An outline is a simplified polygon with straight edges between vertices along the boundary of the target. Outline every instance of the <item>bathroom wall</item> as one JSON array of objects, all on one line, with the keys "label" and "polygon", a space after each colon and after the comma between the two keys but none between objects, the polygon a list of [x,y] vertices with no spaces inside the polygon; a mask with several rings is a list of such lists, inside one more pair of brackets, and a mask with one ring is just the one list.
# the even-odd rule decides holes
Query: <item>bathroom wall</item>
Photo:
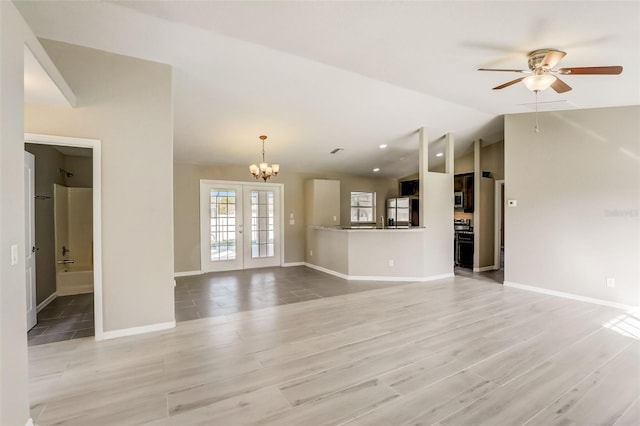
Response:
[{"label": "bathroom wall", "polygon": [[[62,185],[54,184],[54,201],[53,199],[54,210],[54,268],[58,261],[71,258],[67,255],[63,256],[62,251],[62,246],[69,248],[69,213],[68,192],[68,188]],[[54,287],[55,285],[55,275],[54,277]]]},{"label": "bathroom wall", "polygon": [[[93,187],[93,171],[92,156],[88,156],[64,155],[64,169],[73,173],[73,176],[65,179],[66,186],[70,187],[91,188]],[[89,149],[81,148],[77,148],[74,150],[83,151],[92,151]]]},{"label": "bathroom wall", "polygon": [[92,202],[93,190],[90,188],[67,188],[67,194],[68,216],[68,247],[71,251],[67,255],[67,257],[74,260],[76,264],[83,265],[88,265],[92,264],[93,244],[92,220],[93,210]]}]

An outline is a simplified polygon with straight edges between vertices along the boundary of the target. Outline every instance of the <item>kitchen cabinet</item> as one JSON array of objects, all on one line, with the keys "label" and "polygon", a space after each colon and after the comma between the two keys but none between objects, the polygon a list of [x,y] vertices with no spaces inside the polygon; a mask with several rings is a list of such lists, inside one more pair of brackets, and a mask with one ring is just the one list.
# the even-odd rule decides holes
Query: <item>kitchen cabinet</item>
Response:
[{"label": "kitchen cabinet", "polygon": [[463,192],[463,207],[456,210],[461,210],[467,213],[473,213],[474,209],[474,173],[465,173],[465,174],[454,175],[454,192]]}]

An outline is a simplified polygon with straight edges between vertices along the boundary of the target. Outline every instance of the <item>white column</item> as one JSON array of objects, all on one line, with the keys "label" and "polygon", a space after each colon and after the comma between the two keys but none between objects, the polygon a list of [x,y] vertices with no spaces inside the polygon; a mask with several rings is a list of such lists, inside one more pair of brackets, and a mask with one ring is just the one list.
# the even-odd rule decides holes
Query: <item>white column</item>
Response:
[{"label": "white column", "polygon": [[480,215],[481,208],[480,204],[481,184],[481,178],[482,174],[480,162],[481,148],[481,138],[474,141],[474,199],[473,223],[474,231],[474,243],[473,266],[474,270],[479,267],[480,232],[482,232],[480,224],[481,214]]},{"label": "white column", "polygon": [[450,132],[445,135],[445,173],[450,174],[454,174],[454,138],[453,133]]},{"label": "white column", "polygon": [[419,207],[420,215],[419,219],[421,228],[427,225],[426,201],[426,182],[428,170],[428,140],[426,132],[426,128],[423,127],[419,129],[419,189],[420,187],[419,196]]}]

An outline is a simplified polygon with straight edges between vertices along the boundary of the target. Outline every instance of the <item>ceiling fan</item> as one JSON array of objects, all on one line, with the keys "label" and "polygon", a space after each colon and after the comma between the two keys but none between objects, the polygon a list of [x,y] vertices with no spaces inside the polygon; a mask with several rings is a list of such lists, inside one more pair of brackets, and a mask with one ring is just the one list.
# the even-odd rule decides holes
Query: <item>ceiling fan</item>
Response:
[{"label": "ceiling fan", "polygon": [[553,69],[566,54],[566,52],[554,49],[539,49],[528,53],[528,64],[529,70],[509,69],[493,69],[479,68],[478,71],[518,72],[531,75],[519,78],[500,85],[493,88],[493,90],[499,90],[510,86],[522,81],[529,90],[536,92],[544,90],[550,87],[558,93],[563,93],[573,89],[556,75],[616,75],[622,73],[623,66],[572,67]]}]

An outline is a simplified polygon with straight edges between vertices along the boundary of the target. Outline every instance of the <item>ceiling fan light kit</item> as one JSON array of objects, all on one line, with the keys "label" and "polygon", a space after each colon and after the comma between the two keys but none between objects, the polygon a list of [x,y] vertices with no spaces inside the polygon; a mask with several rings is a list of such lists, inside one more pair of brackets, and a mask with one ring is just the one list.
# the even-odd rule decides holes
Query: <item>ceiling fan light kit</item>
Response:
[{"label": "ceiling fan light kit", "polygon": [[557,79],[556,77],[548,74],[541,74],[529,76],[523,79],[523,83],[524,83],[528,90],[535,92],[545,90],[551,86]]},{"label": "ceiling fan light kit", "polygon": [[480,68],[479,71],[488,71],[511,72],[522,73],[531,75],[527,77],[522,77],[494,87],[493,90],[500,90],[522,81],[530,91],[538,91],[545,90],[550,87],[558,93],[562,93],[572,90],[570,86],[556,76],[559,75],[569,76],[578,75],[620,75],[624,67],[620,66],[573,67],[556,69],[552,69],[566,56],[566,52],[555,49],[539,49],[528,53],[528,70],[518,69],[492,69]]},{"label": "ceiling fan light kit", "polygon": [[478,71],[487,71],[510,72],[523,73],[532,75],[525,77],[521,77],[500,85],[493,88],[493,90],[500,90],[518,83],[522,81],[527,89],[535,93],[536,97],[536,109],[535,113],[536,121],[534,129],[537,134],[539,132],[537,107],[538,103],[538,93],[551,87],[556,93],[564,93],[573,89],[570,86],[555,75],[619,75],[623,70],[622,66],[573,67],[553,69],[566,55],[566,52],[555,49],[538,49],[528,53],[528,66],[529,70],[515,69],[493,69],[479,68]]}]

